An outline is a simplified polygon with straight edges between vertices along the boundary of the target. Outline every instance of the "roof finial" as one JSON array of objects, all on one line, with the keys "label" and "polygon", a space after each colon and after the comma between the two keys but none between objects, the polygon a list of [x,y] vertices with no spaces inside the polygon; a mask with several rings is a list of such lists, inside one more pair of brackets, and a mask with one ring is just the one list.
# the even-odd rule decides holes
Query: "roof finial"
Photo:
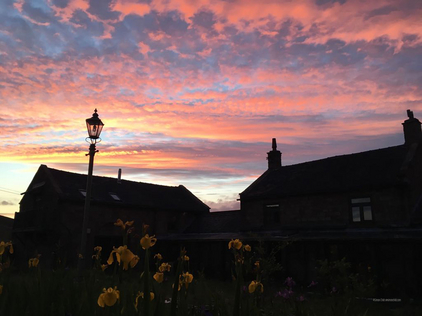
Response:
[{"label": "roof finial", "polygon": [[414,117],[413,110],[412,112],[409,108],[407,111],[407,114],[409,119],[413,119]]},{"label": "roof finial", "polygon": [[277,148],[276,138],[272,138],[272,148],[274,152],[275,150],[276,152]]}]

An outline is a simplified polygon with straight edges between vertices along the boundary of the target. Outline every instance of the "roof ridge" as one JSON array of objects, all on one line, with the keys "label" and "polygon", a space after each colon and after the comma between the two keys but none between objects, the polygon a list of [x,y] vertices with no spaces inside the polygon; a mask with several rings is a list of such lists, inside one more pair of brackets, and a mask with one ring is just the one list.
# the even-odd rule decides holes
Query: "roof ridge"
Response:
[{"label": "roof ridge", "polygon": [[374,152],[387,150],[402,147],[404,148],[406,146],[403,144],[399,145],[393,146],[388,147],[375,149],[359,152],[352,153],[346,154],[341,154],[327,157],[298,163],[287,165],[282,166],[282,168],[287,167],[295,166],[313,163],[322,161],[326,160],[330,160],[340,158],[354,156],[358,155],[371,153]]},{"label": "roof ridge", "polygon": [[[164,187],[171,188],[177,188],[181,185],[174,185],[174,186],[158,184],[151,183],[138,181],[132,180],[122,179],[119,181],[147,185]],[[69,171],[52,168],[49,167],[45,165],[41,165],[44,166],[49,170],[52,170],[56,172],[66,173],[69,174],[86,177],[88,175],[86,174],[78,173]],[[108,176],[97,175],[93,175],[93,177],[98,178],[108,179],[117,181],[118,178],[116,178]]]}]

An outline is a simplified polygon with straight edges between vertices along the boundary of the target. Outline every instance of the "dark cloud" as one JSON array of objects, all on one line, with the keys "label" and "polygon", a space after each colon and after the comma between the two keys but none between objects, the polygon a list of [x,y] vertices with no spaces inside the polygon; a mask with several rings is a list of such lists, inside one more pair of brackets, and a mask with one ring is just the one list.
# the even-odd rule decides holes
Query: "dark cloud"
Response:
[{"label": "dark cloud", "polygon": [[69,0],[53,0],[53,4],[58,7],[60,8],[64,8],[67,7],[67,6],[69,2]]},{"label": "dark cloud", "polygon": [[347,2],[347,0],[315,0],[315,3],[320,6],[323,5],[338,3],[343,4]]},{"label": "dark cloud", "polygon": [[103,20],[113,20],[117,19],[120,15],[120,13],[116,11],[111,11],[111,9],[110,8],[113,0],[89,0],[89,5],[90,5],[87,11]]},{"label": "dark cloud", "polygon": [[3,206],[5,206],[16,205],[14,203],[7,201],[3,200],[3,202],[2,200],[0,204]]},{"label": "dark cloud", "polygon": [[209,11],[201,11],[199,12],[194,14],[194,15],[191,19],[193,23],[194,26],[200,26],[206,29],[210,29],[213,28],[213,27],[216,22],[216,18],[213,12]]},{"label": "dark cloud", "polygon": [[29,2],[25,2],[22,7],[23,11],[32,19],[38,22],[45,23],[51,22],[51,14],[50,12],[46,12],[42,9],[41,8],[32,6]]},{"label": "dark cloud", "polygon": [[389,5],[387,5],[373,10],[369,12],[365,15],[365,20],[369,19],[376,16],[386,15],[390,14],[390,13],[398,10],[395,6]]},{"label": "dark cloud", "polygon": [[87,36],[98,36],[102,35],[104,31],[104,27],[102,23],[100,22],[94,21],[90,19],[86,12],[78,9],[74,11],[72,18],[71,17],[70,22],[74,23],[83,27],[83,33]]}]

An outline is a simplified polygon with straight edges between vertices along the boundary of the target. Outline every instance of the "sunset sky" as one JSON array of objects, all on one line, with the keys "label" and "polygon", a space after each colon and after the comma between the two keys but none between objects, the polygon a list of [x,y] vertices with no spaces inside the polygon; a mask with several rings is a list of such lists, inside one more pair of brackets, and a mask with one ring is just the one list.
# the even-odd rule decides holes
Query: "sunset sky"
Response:
[{"label": "sunset sky", "polygon": [[63,170],[86,173],[88,164],[85,119],[91,116],[95,107],[105,125],[95,160],[94,174],[117,177],[118,168],[123,168],[123,179],[167,185],[184,185],[214,210],[238,209],[237,195],[267,169],[266,154],[271,148],[271,139],[275,137],[285,165],[332,156],[397,145],[404,143],[401,123],[406,119],[406,110],[410,109],[422,121],[422,1],[277,0],[36,0],[26,1],[0,0],[0,215],[12,216],[19,209],[20,193],[25,191],[40,164]]}]

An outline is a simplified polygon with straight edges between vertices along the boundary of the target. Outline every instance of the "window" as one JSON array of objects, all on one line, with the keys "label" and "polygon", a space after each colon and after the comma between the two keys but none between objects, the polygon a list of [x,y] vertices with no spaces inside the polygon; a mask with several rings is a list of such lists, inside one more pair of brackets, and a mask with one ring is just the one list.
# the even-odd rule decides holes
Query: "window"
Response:
[{"label": "window", "polygon": [[267,204],[269,205],[265,205],[264,212],[264,224],[268,225],[271,224],[276,224],[280,223],[280,209],[279,204]]},{"label": "window", "polygon": [[109,191],[110,196],[116,201],[121,201],[121,200],[117,194],[110,192]]},{"label": "window", "polygon": [[352,198],[351,200],[352,222],[356,223],[363,222],[368,222],[373,220],[372,213],[371,203],[371,199],[368,197],[363,197],[359,198]]},{"label": "window", "polygon": [[85,198],[86,196],[86,190],[84,189],[79,189],[79,191]]}]

